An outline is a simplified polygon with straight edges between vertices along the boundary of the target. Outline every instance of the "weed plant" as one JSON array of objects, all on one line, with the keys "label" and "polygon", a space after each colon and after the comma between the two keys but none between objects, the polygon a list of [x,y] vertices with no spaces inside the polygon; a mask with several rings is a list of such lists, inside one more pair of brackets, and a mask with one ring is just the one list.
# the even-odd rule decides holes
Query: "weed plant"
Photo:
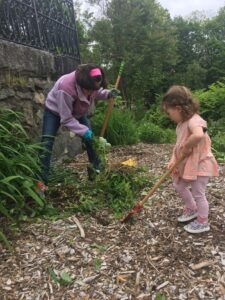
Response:
[{"label": "weed plant", "polygon": [[[35,178],[39,171],[38,157],[37,153],[41,146],[37,144],[31,144],[28,137],[21,124],[21,115],[12,111],[13,110],[0,109],[0,216],[4,216],[13,223],[17,223],[21,219],[27,214],[34,214],[44,207],[44,201],[34,192]],[[6,241],[3,231],[0,231],[0,237]]]}]

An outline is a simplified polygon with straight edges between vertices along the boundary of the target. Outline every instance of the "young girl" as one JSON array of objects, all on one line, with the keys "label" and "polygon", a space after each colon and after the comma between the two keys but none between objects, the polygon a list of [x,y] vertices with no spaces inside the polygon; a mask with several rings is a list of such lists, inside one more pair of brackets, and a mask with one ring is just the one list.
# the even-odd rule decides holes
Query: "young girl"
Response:
[{"label": "young girl", "polygon": [[[207,122],[201,118],[198,113],[199,105],[195,102],[189,89],[183,86],[177,86],[173,85],[166,93],[163,98],[162,104],[162,108],[177,125],[176,131],[177,139],[171,159],[168,164],[169,169],[182,154],[185,158],[184,159],[173,173],[173,185],[183,200],[184,206],[183,214],[177,218],[179,222],[186,222],[198,218],[185,226],[184,229],[190,233],[199,233],[211,230],[208,223],[208,213],[209,209],[208,202],[205,195],[205,190],[210,176],[218,176],[218,165],[211,151],[211,141],[207,132]],[[192,190],[188,190],[190,186]]]}]

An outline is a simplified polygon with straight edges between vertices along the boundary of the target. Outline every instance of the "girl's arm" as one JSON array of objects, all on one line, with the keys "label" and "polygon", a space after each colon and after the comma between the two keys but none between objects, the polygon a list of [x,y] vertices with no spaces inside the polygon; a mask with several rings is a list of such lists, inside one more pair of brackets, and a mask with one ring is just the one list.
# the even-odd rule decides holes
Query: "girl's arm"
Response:
[{"label": "girl's arm", "polygon": [[182,151],[183,155],[187,156],[192,152],[192,148],[196,146],[201,140],[203,138],[204,134],[203,128],[200,126],[198,126],[191,129],[191,134],[187,140],[184,144],[181,151]]}]

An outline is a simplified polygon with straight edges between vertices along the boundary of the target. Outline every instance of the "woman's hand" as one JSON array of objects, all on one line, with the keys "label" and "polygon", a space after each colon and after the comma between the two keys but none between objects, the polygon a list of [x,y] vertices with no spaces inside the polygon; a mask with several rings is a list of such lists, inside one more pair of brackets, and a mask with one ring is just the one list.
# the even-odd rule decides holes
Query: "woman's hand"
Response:
[{"label": "woman's hand", "polygon": [[112,88],[114,89],[111,89],[108,95],[109,100],[111,98],[115,98],[119,96],[120,96],[120,91],[118,89]]}]

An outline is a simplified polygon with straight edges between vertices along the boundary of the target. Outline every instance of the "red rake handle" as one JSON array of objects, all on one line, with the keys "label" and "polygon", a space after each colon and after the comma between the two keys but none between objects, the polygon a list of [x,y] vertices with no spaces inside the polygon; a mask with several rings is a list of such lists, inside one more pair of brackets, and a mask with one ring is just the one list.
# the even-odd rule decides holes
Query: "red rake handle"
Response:
[{"label": "red rake handle", "polygon": [[149,192],[142,200],[137,202],[137,203],[129,213],[121,222],[125,222],[129,219],[135,214],[142,209],[144,204],[154,193],[158,188],[165,180],[174,170],[180,163],[184,158],[184,156],[181,156],[171,168],[165,172],[159,180],[159,181],[155,183],[155,184]]}]

